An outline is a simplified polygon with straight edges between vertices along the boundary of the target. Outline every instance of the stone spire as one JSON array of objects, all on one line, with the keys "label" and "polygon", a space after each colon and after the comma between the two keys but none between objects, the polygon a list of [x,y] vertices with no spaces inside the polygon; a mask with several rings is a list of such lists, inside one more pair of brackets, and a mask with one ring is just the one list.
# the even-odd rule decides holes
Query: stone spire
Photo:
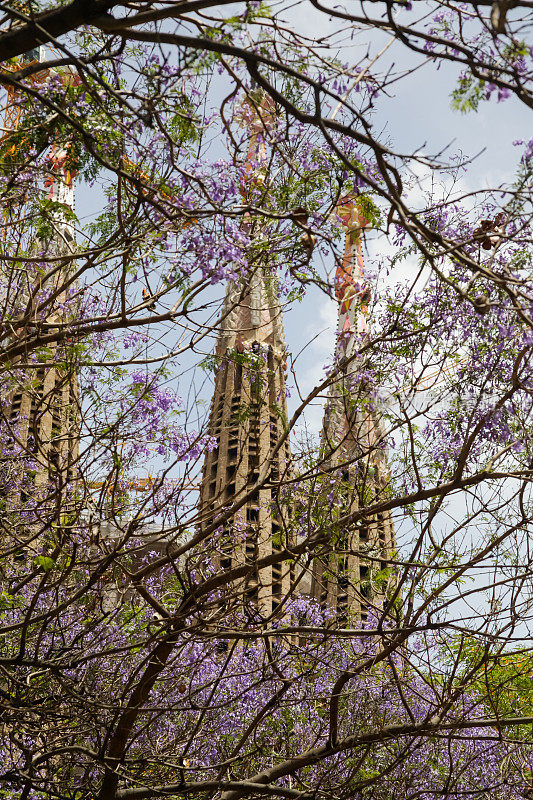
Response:
[{"label": "stone spire", "polygon": [[[361,246],[362,232],[368,223],[358,209],[356,197],[343,197],[338,204],[335,213],[336,222],[345,229],[345,247],[342,261],[337,267],[335,277],[335,293],[339,306],[334,378],[330,387],[323,423],[322,438],[322,458],[328,474],[338,468],[336,479],[342,482],[342,515],[370,504],[382,495],[388,476],[385,439],[380,420],[380,413],[360,376],[361,362],[357,354],[368,335],[368,306],[371,296],[371,289],[365,276]],[[383,575],[395,546],[392,520],[388,513],[365,519],[362,524],[339,531],[335,541],[325,551],[324,556],[315,558],[312,569],[311,594],[323,605],[335,609],[339,620],[344,621],[349,617],[365,620],[370,609],[379,609],[383,599],[383,584],[375,580],[377,574]]]},{"label": "stone spire", "polygon": [[[12,459],[6,459],[5,468],[0,476],[0,498],[4,496],[7,514],[4,518],[11,527],[11,540],[24,549],[40,546],[39,518],[46,529],[49,510],[61,507],[63,515],[69,508],[63,499],[60,504],[57,498],[72,490],[78,451],[78,420],[79,398],[78,377],[76,371],[57,364],[57,345],[53,342],[37,354],[40,365],[32,366],[33,353],[17,358],[5,379],[9,388],[1,408],[2,439],[11,442]],[[73,180],[76,174],[70,163],[68,148],[53,146],[48,161],[48,171],[44,187],[48,199],[64,207],[64,211],[56,205],[47,222],[52,232],[46,243],[40,238],[31,249],[33,259],[27,271],[26,287],[20,296],[18,307],[13,309],[14,319],[23,316],[25,325],[42,322],[38,312],[32,310],[41,285],[50,292],[61,288],[70,269],[75,249],[74,231],[71,218],[74,202]],[[45,320],[47,326],[65,321],[65,293],[61,290]],[[31,273],[36,256],[44,261],[50,258],[50,269],[55,271],[56,277],[44,282],[38,267]],[[13,325],[14,339],[25,332]],[[25,519],[34,520],[29,529],[25,530]],[[20,513],[21,528],[16,527]]]},{"label": "stone spire", "polygon": [[[236,598],[244,597],[244,613],[254,616],[258,613],[265,619],[282,612],[283,598],[289,592],[290,580],[289,568],[279,563],[260,570],[253,568],[258,560],[280,549],[286,541],[287,514],[279,484],[287,474],[290,453],[288,439],[277,449],[287,421],[285,386],[286,352],[283,325],[276,280],[259,250],[256,258],[251,251],[246,274],[228,282],[216,350],[216,376],[209,421],[209,432],[217,441],[216,449],[206,455],[200,493],[201,528],[210,525],[223,511],[247,496],[246,502],[225,522],[218,538],[214,560],[218,569],[227,570],[245,564],[251,566],[245,577],[234,587]],[[262,181],[261,167],[265,152],[261,134],[271,111],[270,106],[263,100],[259,106],[247,102],[241,109],[241,117],[250,133],[244,193]],[[252,490],[260,475],[268,474],[268,482],[260,489]],[[263,236],[261,223],[255,223],[254,237]],[[249,220],[245,219],[244,224],[252,231]]]}]

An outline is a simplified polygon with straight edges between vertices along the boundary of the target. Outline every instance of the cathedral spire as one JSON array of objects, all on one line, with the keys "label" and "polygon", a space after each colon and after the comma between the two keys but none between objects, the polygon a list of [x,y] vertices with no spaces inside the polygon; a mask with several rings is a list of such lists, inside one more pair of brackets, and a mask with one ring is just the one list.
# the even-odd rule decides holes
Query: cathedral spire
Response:
[{"label": "cathedral spire", "polygon": [[[360,509],[380,496],[388,474],[385,443],[379,412],[361,375],[360,348],[369,337],[368,309],[371,296],[371,288],[366,278],[362,253],[362,234],[369,223],[360,210],[356,196],[340,198],[335,211],[335,220],[345,230],[345,245],[343,257],[335,271],[335,293],[339,306],[333,377],[325,410],[322,433],[322,461],[328,472],[338,470],[337,477],[342,487],[342,515]],[[390,514],[377,514],[357,525],[340,530],[322,557],[314,558],[311,581],[311,594],[323,605],[334,609],[341,622],[349,616],[365,620],[371,608],[376,614],[383,600],[383,592],[375,579],[377,574],[383,575],[394,546],[394,533]],[[336,527],[332,518],[332,530]]]},{"label": "cathedral spire", "polygon": [[[265,619],[280,613],[290,585],[289,567],[279,563],[257,570],[257,561],[282,549],[286,543],[287,511],[281,495],[280,484],[287,472],[289,460],[289,440],[277,447],[284,433],[287,416],[285,389],[286,352],[281,309],[277,291],[277,282],[260,247],[255,255],[252,246],[246,273],[228,282],[216,350],[217,371],[209,421],[209,432],[217,441],[216,449],[206,455],[201,486],[200,514],[202,527],[212,524],[220,514],[225,516],[214,556],[216,569],[227,570],[245,564],[250,567],[231,594],[244,600],[244,613],[255,618],[259,615]],[[239,118],[250,134],[242,188],[243,199],[247,200],[262,184],[266,151],[264,137],[273,112],[271,102],[263,97],[259,102],[247,99],[239,109]],[[243,222],[253,238],[263,236],[261,223],[253,222],[247,214]],[[234,515],[231,506],[246,496],[246,501]],[[267,474],[269,479],[255,490],[259,477]]]}]

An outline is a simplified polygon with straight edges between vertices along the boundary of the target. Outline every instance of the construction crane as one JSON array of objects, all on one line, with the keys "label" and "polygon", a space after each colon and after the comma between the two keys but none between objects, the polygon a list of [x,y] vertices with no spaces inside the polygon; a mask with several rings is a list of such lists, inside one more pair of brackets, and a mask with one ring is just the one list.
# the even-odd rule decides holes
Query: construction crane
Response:
[{"label": "construction crane", "polygon": [[[22,105],[20,101],[20,92],[19,88],[14,86],[10,83],[6,83],[3,88],[6,94],[6,98],[3,116],[3,126],[0,141],[4,141],[13,131],[17,130],[20,125],[22,114]],[[15,73],[23,67],[29,66],[43,62],[44,48],[36,48],[24,54],[11,62],[2,64],[1,70],[4,74]],[[33,84],[39,82],[42,78],[43,72],[37,72],[27,79]]]},{"label": "construction crane", "polygon": [[[0,143],[19,127],[22,114],[22,105],[20,101],[20,90],[10,83],[4,83],[4,90],[6,94],[6,102],[3,115],[3,129],[0,139]],[[14,73],[25,67],[40,63],[44,60],[44,47],[36,47],[19,56],[1,64],[0,72],[5,74]],[[22,0],[11,0],[9,5],[14,13],[14,17],[3,31],[12,30],[25,22],[24,17],[31,16],[32,9],[29,3]],[[33,84],[40,81],[42,77],[40,73],[34,73],[26,79]],[[17,19],[17,12],[22,15],[23,19]]]},{"label": "construction crane", "polygon": [[[188,482],[185,485],[181,479],[162,479],[149,475],[151,476],[134,478],[127,481],[120,481],[120,490],[126,490],[138,492],[147,492],[151,491],[160,483],[160,488],[167,487],[179,487],[189,490],[197,489],[200,484]],[[108,481],[105,480],[87,481],[87,487],[92,490],[100,489],[108,485]],[[113,486],[109,484],[108,491],[113,491]]]},{"label": "construction crane", "polygon": [[[180,478],[164,478],[150,475],[141,477],[133,477],[125,481],[112,479],[111,481],[102,479],[89,481],[85,484],[89,490],[96,490],[101,489],[107,486],[106,494],[110,494],[115,491],[150,492],[158,485],[162,488],[165,487],[180,487],[187,490],[193,490],[199,488],[199,484],[188,481],[184,484],[184,479]],[[153,452],[157,452],[155,448],[146,448]]]},{"label": "construction crane", "polygon": [[[5,101],[2,117],[2,129],[0,133],[0,146],[5,145],[4,159],[14,162],[18,152],[21,148],[21,143],[13,143],[9,148],[6,141],[20,128],[23,112],[23,106],[20,88],[4,81]],[[2,212],[1,239],[5,243],[10,219],[24,219],[28,195],[27,190],[23,190],[16,198],[10,197],[11,202],[9,208],[4,201]],[[36,48],[7,63],[1,64],[0,73],[6,75],[17,72],[23,67],[41,63],[44,57],[44,48]],[[39,82],[45,77],[41,71],[34,73],[28,79],[31,84]]]}]

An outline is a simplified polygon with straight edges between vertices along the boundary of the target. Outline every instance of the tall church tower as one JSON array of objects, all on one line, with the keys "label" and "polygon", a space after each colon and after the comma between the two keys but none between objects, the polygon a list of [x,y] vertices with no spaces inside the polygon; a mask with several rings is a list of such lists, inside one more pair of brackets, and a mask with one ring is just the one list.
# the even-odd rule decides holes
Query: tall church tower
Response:
[{"label": "tall church tower", "polygon": [[[78,449],[79,390],[76,370],[65,364],[67,359],[60,345],[50,342],[47,346],[17,357],[5,377],[7,391],[2,403],[0,421],[3,430],[2,438],[10,443],[11,458],[6,458],[0,477],[0,498],[6,513],[1,515],[10,539],[17,546],[29,549],[39,546],[40,533],[49,528],[51,514],[56,506],[64,516],[69,507],[64,497],[72,492]],[[19,276],[12,274],[5,286],[13,289],[11,301],[12,336],[3,341],[8,346],[22,336],[39,328],[48,332],[67,320],[69,302],[63,286],[70,271],[75,251],[74,229],[70,218],[74,204],[73,177],[68,148],[54,145],[48,159],[48,168],[44,183],[44,192],[51,205],[47,226],[49,233],[45,240],[40,237],[29,251],[28,265]],[[44,292],[50,295],[52,300],[44,300]],[[43,303],[44,312],[39,309],[39,303]],[[9,248],[4,236],[4,246]]]},{"label": "tall church tower", "polygon": [[[336,349],[334,363],[336,369],[329,391],[322,429],[322,460],[328,479],[332,470],[339,482],[340,502],[339,516],[372,504],[384,496],[388,475],[385,437],[380,418],[380,412],[360,375],[362,363],[357,351],[368,336],[368,305],[372,292],[365,277],[361,246],[362,232],[368,223],[358,210],[354,197],[343,197],[335,211],[336,220],[345,230],[345,248],[342,262],[336,269],[335,292],[339,305]],[[370,610],[377,614],[383,602],[388,564],[395,547],[393,524],[389,512],[366,518],[358,525],[349,525],[339,531],[332,517],[331,530],[335,538],[315,557],[311,571],[310,592],[323,606],[335,609],[339,622],[355,617],[365,621]]]},{"label": "tall church tower", "polygon": [[[249,564],[245,577],[231,585],[236,598],[244,598],[244,614],[265,619],[282,612],[283,599],[290,589],[290,568],[280,563],[257,570],[257,560],[282,549],[287,540],[287,508],[281,485],[288,472],[290,454],[288,438],[281,443],[287,419],[285,387],[286,353],[283,324],[276,279],[269,269],[267,257],[260,247],[254,256],[252,247],[247,272],[227,286],[216,350],[217,371],[209,421],[209,433],[216,438],[216,448],[206,455],[200,493],[200,525],[204,528],[213,524],[222,511],[246,499],[221,527],[214,560],[218,569],[227,570]],[[261,183],[261,163],[264,159],[261,134],[269,109],[262,103],[259,109],[248,105],[243,116],[251,134],[246,171],[246,182]],[[261,223],[244,220],[252,238],[262,236]],[[262,475],[268,475],[267,483],[255,491],[252,487]]]}]

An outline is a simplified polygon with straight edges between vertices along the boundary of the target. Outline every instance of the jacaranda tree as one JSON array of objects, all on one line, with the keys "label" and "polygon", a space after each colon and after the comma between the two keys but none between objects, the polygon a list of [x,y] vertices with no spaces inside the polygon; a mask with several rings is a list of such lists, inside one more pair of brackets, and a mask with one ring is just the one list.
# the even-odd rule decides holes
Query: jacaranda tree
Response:
[{"label": "jacaranda tree", "polygon": [[[0,150],[0,269],[2,402],[0,421],[0,625],[0,789],[3,797],[126,800],[161,797],[415,800],[492,798],[516,800],[533,796],[531,658],[532,588],[532,379],[531,188],[533,141],[500,142],[516,154],[514,170],[495,186],[479,178],[461,144],[421,144],[415,129],[410,148],[400,147],[383,120],[392,97],[407,106],[421,68],[451,75],[452,95],[435,96],[434,115],[444,106],[473,116],[498,103],[502,115],[532,104],[531,2],[361,0],[346,4],[179,1],[45,3],[0,3],[0,76],[7,108]],[[292,445],[291,467],[274,478],[267,467],[206,525],[197,493],[203,459],[217,444],[206,422],[214,376],[225,366],[212,353],[229,310],[222,306],[227,281],[249,281],[255,270],[267,268],[285,313],[332,300],[344,245],[335,212],[342,197],[352,198],[380,255],[365,259],[368,285],[358,289],[369,322],[347,359],[333,352],[320,383],[303,393],[297,358],[288,368],[296,388],[282,434]],[[385,513],[393,518],[397,545],[384,564],[375,552],[365,591],[369,615],[340,618],[301,592],[298,578],[319,558],[331,570],[341,537]],[[341,384],[349,408],[379,417],[379,450],[386,465],[379,485],[363,467],[368,453],[330,465],[316,431],[305,428],[306,411]],[[234,520],[247,495],[268,485],[287,512],[275,555],[219,570],[220,556],[243,535]],[[246,579],[280,564],[294,576],[277,612],[265,617],[247,601]],[[257,359],[235,352],[251,385],[262,378]],[[355,469],[357,504],[347,503],[347,491]],[[64,194],[75,182],[78,215]]]}]

